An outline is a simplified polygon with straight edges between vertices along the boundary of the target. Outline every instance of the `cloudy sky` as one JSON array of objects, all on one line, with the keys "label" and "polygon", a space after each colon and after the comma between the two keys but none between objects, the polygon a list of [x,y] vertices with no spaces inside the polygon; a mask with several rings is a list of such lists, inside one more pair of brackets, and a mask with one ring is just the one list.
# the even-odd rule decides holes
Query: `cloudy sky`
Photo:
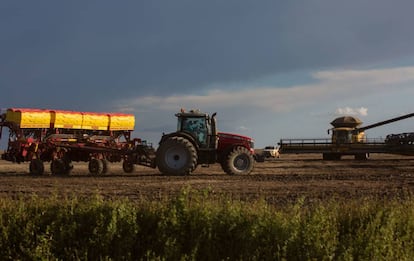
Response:
[{"label": "cloudy sky", "polygon": [[[328,0],[269,1],[225,0],[198,1],[194,0],[90,1],[17,1],[5,0],[0,5],[0,105],[2,109],[13,107],[46,108],[82,111],[128,112],[136,115],[135,136],[157,143],[162,133],[175,130],[176,122],[174,114],[182,108],[198,108],[208,113],[218,112],[219,130],[253,136],[258,148],[277,142],[280,138],[326,138],[329,124],[334,118],[345,114],[359,117],[366,125],[414,111],[414,62],[413,1],[363,0],[334,1]],[[367,131],[368,138],[383,137],[387,134],[414,131],[412,119]]]}]

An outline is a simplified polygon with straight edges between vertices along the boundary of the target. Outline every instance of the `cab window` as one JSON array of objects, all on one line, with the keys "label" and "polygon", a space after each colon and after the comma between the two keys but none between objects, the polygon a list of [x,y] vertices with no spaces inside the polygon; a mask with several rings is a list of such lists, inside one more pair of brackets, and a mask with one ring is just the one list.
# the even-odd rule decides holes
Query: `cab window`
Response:
[{"label": "cab window", "polygon": [[182,121],[182,130],[185,131],[192,133],[197,139],[201,144],[205,145],[207,142],[207,127],[206,123],[205,118],[184,118]]}]

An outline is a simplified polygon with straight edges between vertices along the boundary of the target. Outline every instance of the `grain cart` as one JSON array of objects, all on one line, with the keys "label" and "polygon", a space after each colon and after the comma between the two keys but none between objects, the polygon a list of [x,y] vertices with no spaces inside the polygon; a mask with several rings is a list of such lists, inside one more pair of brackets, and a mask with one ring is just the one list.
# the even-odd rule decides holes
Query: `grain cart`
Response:
[{"label": "grain cart", "polygon": [[198,110],[182,111],[174,115],[178,118],[177,127],[177,131],[168,134],[164,134],[159,142],[159,146],[154,155],[142,148],[138,147],[133,148],[137,151],[131,151],[128,156],[128,160],[124,162],[124,171],[132,171],[134,164],[147,165],[153,167],[158,167],[161,173],[168,175],[187,175],[194,171],[198,165],[202,165],[206,166],[210,164],[220,163],[223,170],[229,175],[242,174],[248,174],[252,171],[254,162],[254,144],[252,139],[248,137],[229,133],[221,133],[217,131],[216,120],[216,112],[211,116]]}]

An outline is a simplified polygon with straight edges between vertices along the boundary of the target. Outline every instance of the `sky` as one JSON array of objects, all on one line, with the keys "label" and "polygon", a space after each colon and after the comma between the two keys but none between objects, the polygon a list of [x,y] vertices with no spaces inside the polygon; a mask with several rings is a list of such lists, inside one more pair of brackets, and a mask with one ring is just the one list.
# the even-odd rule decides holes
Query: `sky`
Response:
[{"label": "sky", "polygon": [[[175,115],[181,108],[196,109],[210,113],[217,112],[218,130],[252,136],[257,149],[286,138],[327,138],[332,119],[345,115],[357,116],[366,125],[413,112],[414,76],[414,64],[413,1],[363,0],[334,1],[330,0],[264,1],[242,0],[156,0],[34,1],[24,0],[20,1],[4,0],[0,5],[0,109],[17,107],[100,112],[121,112],[134,114],[137,120],[133,136],[152,142],[156,147],[162,134],[174,131],[176,127]],[[365,131],[369,138],[385,137],[388,133],[413,132],[414,120],[407,120]],[[0,146],[6,146],[4,134]]]}]

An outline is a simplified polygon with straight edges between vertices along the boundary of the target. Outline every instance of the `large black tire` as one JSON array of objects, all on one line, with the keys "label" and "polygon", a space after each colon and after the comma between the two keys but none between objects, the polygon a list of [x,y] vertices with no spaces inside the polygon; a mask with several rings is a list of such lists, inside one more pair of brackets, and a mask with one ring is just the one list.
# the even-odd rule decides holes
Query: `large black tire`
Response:
[{"label": "large black tire", "polygon": [[101,175],[103,172],[104,166],[102,160],[94,158],[91,158],[89,162],[88,167],[90,174],[95,175]]},{"label": "large black tire", "polygon": [[66,163],[61,159],[53,159],[50,166],[52,175],[62,175],[67,174],[67,172]]},{"label": "large black tire", "polygon": [[188,140],[182,137],[170,137],[161,143],[156,153],[156,160],[158,168],[162,174],[167,175],[187,175],[194,171],[197,165],[197,153],[196,149],[192,143]]},{"label": "large black tire", "polygon": [[124,159],[123,164],[122,166],[125,173],[131,173],[135,170],[135,166],[131,161],[125,160]]},{"label": "large black tire", "polygon": [[32,159],[29,166],[30,174],[33,175],[43,175],[44,173],[44,164],[42,160],[38,159]]},{"label": "large black tire", "polygon": [[238,146],[234,148],[221,163],[221,165],[223,169],[227,174],[232,175],[245,175],[250,174],[253,169],[254,165],[254,158],[250,151],[247,148]]}]

